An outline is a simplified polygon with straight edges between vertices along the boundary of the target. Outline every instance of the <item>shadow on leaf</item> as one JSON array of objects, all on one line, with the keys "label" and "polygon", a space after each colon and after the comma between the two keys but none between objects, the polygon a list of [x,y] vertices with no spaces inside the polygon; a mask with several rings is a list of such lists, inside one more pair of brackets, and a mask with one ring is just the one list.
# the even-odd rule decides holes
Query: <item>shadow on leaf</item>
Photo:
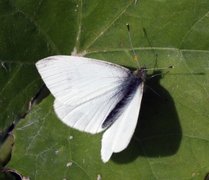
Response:
[{"label": "shadow on leaf", "polygon": [[138,156],[151,157],[169,156],[175,154],[178,150],[182,137],[182,133],[180,124],[174,101],[168,91],[160,85],[160,80],[162,77],[162,75],[158,75],[157,74],[163,74],[159,71],[157,71],[152,75],[157,75],[154,78],[149,79],[146,83],[143,97],[137,126],[133,137],[131,142],[125,150],[120,153],[113,154],[112,160],[118,163],[127,163],[132,161],[138,157]]}]

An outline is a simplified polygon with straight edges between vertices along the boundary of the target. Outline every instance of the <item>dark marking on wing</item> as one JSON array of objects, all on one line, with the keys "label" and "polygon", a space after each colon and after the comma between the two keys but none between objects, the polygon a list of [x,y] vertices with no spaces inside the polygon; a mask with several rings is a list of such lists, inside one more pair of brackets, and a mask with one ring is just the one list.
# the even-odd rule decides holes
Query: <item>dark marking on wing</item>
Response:
[{"label": "dark marking on wing", "polygon": [[120,99],[116,105],[109,114],[106,118],[102,125],[102,128],[106,128],[113,124],[122,113],[123,112],[123,108],[127,106],[132,99],[138,87],[144,80],[146,73],[144,69],[144,68],[137,70],[137,72],[133,74],[131,72],[129,75],[124,81],[119,88],[119,91],[114,95],[119,98],[121,98]]}]

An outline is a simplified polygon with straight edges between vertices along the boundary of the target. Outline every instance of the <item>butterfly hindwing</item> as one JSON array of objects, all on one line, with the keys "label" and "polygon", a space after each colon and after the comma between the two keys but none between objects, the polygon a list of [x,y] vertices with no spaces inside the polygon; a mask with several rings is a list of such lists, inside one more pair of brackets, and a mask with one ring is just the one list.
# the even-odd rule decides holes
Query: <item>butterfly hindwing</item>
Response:
[{"label": "butterfly hindwing", "polygon": [[77,129],[82,131],[89,132],[93,134],[99,132],[101,132],[106,127],[102,127],[102,125],[104,121],[108,116],[111,111],[116,105],[118,103],[118,99],[114,97],[114,90],[113,92],[109,92],[105,94],[95,98],[84,102],[76,106],[73,106],[64,104],[57,100],[55,100],[54,107],[55,111],[58,116],[63,122],[69,126]]},{"label": "butterfly hindwing", "polygon": [[138,118],[143,92],[143,88],[144,84],[143,81],[134,93],[133,91],[134,95],[131,100],[124,108],[124,110],[115,123],[108,129],[107,129],[103,135],[102,140],[101,156],[103,161],[106,162],[110,159],[111,155],[115,152],[119,152],[125,149],[128,145],[135,130]]}]

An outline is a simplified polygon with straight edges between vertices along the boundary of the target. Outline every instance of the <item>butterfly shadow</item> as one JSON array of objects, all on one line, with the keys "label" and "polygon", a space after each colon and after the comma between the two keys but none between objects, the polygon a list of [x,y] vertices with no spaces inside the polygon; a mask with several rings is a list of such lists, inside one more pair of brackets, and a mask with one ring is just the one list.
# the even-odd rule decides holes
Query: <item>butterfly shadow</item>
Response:
[{"label": "butterfly shadow", "polygon": [[116,153],[112,156],[112,160],[118,163],[126,163],[130,162],[134,160],[139,156],[148,157],[157,157],[170,156],[174,154],[178,151],[182,137],[182,132],[179,120],[174,101],[169,93],[165,88],[160,85],[160,80],[162,77],[162,72],[156,70],[153,75],[154,77],[149,79],[146,83],[141,106],[140,113],[137,126],[133,137],[130,143],[126,149],[120,153]]}]

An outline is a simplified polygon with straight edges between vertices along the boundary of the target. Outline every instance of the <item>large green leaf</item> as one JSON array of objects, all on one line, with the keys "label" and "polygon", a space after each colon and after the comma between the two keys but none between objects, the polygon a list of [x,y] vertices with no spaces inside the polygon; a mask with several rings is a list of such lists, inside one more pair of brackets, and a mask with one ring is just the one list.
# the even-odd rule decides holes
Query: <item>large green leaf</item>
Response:
[{"label": "large green leaf", "polygon": [[[170,65],[176,67],[162,77],[157,76],[148,80],[143,99],[138,126],[129,147],[121,153],[115,154],[107,164],[103,164],[100,159],[100,143],[101,135],[89,135],[64,126],[56,117],[52,110],[53,98],[49,96],[29,114],[26,119],[21,120],[15,131],[16,141],[12,159],[8,166],[33,179],[61,178],[80,179],[95,179],[100,176],[105,179],[203,179],[209,170],[209,132],[208,91],[209,87],[208,66],[209,59],[208,42],[209,33],[208,28],[209,19],[208,18],[209,2],[205,0],[192,2],[187,0],[175,1],[156,1],[152,0],[142,1],[95,1],[52,1],[1,1],[3,31],[1,30],[0,42],[4,42],[0,51],[1,58],[7,60],[13,60],[15,71],[19,65],[32,64],[43,56],[54,54],[79,54],[112,62],[132,68],[137,68],[132,59],[132,54],[125,25],[127,21],[131,26],[134,47],[142,65],[152,69],[156,62],[155,54],[157,54],[157,67],[166,67]],[[27,79],[22,79],[23,83],[37,84]],[[147,36],[143,33],[142,28],[146,28]],[[9,108],[8,115],[15,111]],[[19,88],[24,90],[24,85],[20,84]],[[38,79],[37,74],[33,74],[34,79]],[[16,88],[15,82],[9,83]],[[2,78],[2,81],[6,83],[7,79]]]},{"label": "large green leaf", "polygon": [[27,106],[30,100],[35,94],[40,87],[40,79],[33,63],[39,59],[54,54],[69,54],[75,39],[75,28],[71,25],[76,23],[75,11],[71,8],[76,3],[67,1],[52,2],[24,1],[18,1],[0,0],[0,6],[0,64],[0,109],[1,113],[0,122],[0,129],[4,128],[13,121],[17,119],[20,113],[27,111]]}]

